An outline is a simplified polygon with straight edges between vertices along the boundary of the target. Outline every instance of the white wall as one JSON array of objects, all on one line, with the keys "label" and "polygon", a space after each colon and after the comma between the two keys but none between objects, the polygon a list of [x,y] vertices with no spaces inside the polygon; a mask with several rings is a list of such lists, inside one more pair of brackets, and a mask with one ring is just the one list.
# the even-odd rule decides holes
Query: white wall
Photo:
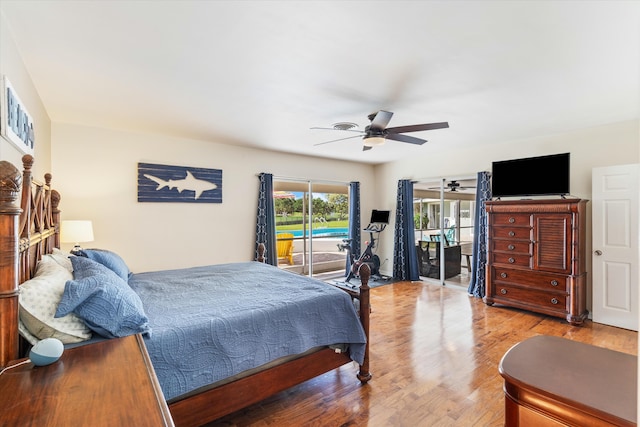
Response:
[{"label": "white wall", "polygon": [[[35,146],[34,154],[35,162],[32,170],[35,178],[44,182],[44,174],[51,171],[50,158],[51,136],[51,122],[39,96],[34,87],[29,74],[17,49],[8,24],[0,12],[0,76],[7,76],[18,96],[34,122]],[[12,162],[21,172],[22,168],[22,159],[23,154],[12,144],[0,136],[0,159]]]},{"label": "white wall", "polygon": [[[343,182],[361,181],[361,212],[370,212],[374,204],[373,166],[333,160],[326,160],[296,155],[291,155],[204,141],[67,124],[53,123],[52,164],[56,187],[61,193],[62,219],[92,219],[94,226],[95,242],[83,246],[112,249],[122,256],[134,272],[250,260],[253,256],[258,187],[257,173],[266,172],[283,177],[295,177]],[[137,203],[137,166],[138,162],[223,169],[223,204],[162,203]]]},{"label": "white wall", "polygon": [[[478,171],[491,171],[491,161],[551,154],[567,152],[571,152],[571,195],[580,198],[591,199],[591,171],[593,167],[635,163],[640,162],[640,121],[633,120],[609,125],[578,130],[573,132],[482,146],[466,149],[439,150],[431,149],[422,156],[377,166],[375,171],[376,187],[380,209],[395,209],[396,201],[397,183],[399,179],[416,179],[443,176],[475,175]],[[389,239],[385,239],[381,242],[379,255],[381,259],[388,258],[393,260],[393,242]],[[587,252],[591,247],[591,220],[589,203],[587,222],[588,220]],[[390,220],[395,223],[395,215]]]}]

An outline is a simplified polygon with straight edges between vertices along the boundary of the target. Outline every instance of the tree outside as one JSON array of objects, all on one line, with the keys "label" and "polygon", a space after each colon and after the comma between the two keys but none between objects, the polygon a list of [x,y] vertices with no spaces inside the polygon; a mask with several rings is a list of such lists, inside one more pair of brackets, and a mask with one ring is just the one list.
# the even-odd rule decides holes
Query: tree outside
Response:
[{"label": "tree outside", "polygon": [[[323,227],[338,228],[348,226],[348,197],[346,194],[330,193],[313,193],[312,205],[313,211],[313,222],[316,224],[321,223]],[[308,193],[292,193],[295,197],[284,197],[274,198],[274,204],[276,215],[276,223],[278,230],[283,230],[302,229],[303,222],[310,223],[309,220],[303,221],[303,204],[308,200]]]}]

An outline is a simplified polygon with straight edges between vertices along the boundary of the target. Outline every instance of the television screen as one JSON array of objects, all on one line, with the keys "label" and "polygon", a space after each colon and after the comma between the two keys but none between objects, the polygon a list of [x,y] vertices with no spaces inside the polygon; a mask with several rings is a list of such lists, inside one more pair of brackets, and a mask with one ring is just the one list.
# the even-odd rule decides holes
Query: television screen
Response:
[{"label": "television screen", "polygon": [[371,216],[370,224],[371,223],[381,223],[388,224],[390,211],[385,211],[373,210]]},{"label": "television screen", "polygon": [[493,197],[553,195],[566,195],[570,193],[570,152],[552,155],[492,162],[492,174],[491,181]]}]

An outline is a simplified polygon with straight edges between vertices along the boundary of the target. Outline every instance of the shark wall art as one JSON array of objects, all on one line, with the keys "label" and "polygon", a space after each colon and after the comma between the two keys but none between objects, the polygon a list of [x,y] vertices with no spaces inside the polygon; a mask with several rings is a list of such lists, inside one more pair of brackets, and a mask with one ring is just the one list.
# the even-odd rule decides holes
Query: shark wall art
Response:
[{"label": "shark wall art", "polygon": [[222,203],[222,170],[180,166],[163,165],[146,163],[138,163],[138,202],[176,202],[199,203]]}]

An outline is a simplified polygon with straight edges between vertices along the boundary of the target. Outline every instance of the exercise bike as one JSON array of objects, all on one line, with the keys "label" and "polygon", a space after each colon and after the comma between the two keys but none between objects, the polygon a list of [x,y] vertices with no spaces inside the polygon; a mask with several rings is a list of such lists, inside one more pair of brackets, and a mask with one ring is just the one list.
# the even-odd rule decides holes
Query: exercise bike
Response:
[{"label": "exercise bike", "polygon": [[362,230],[370,232],[370,240],[359,258],[355,259],[355,254],[353,254],[351,244],[353,239],[343,239],[343,243],[337,245],[340,251],[348,250],[348,258],[350,261],[351,268],[349,269],[349,273],[344,283],[348,283],[355,275],[353,265],[360,265],[364,263],[368,265],[371,271],[371,278],[380,278],[380,265],[381,265],[379,257],[372,252],[375,245],[376,240],[373,235],[374,232],[379,234],[381,232],[386,228],[386,224],[379,224],[372,223]]}]

